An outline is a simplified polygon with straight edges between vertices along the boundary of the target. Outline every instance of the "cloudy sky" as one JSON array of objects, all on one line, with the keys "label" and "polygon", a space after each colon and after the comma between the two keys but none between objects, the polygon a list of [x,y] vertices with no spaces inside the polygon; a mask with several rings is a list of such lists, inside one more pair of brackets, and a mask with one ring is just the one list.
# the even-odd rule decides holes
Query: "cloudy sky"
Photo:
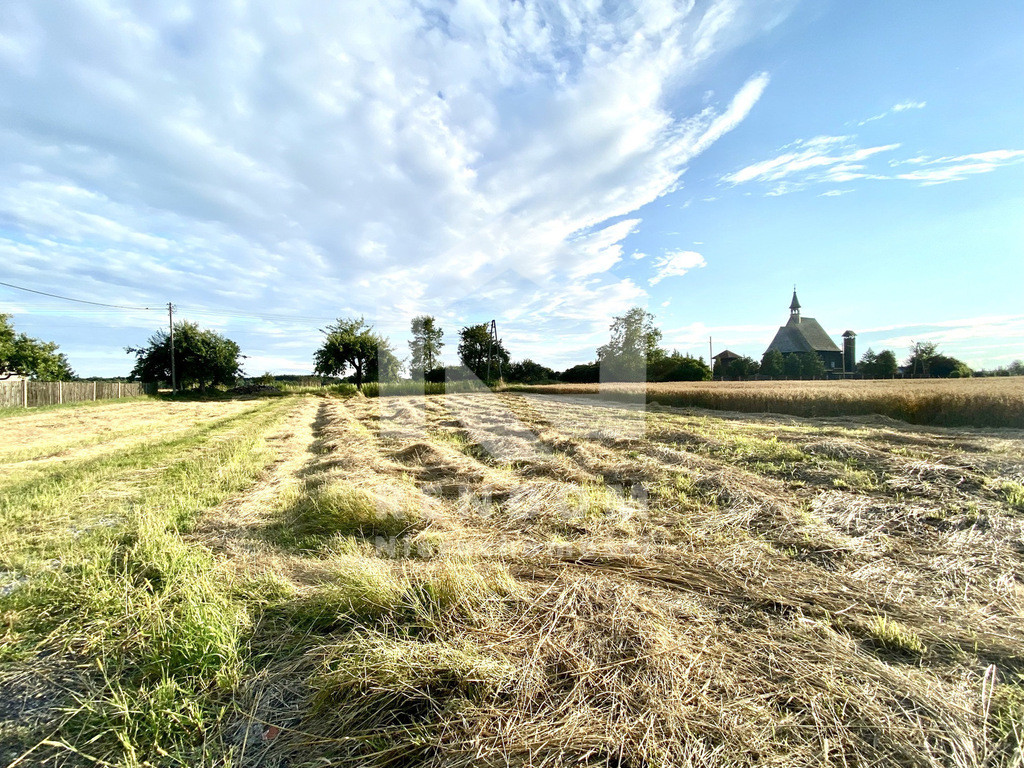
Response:
[{"label": "cloudy sky", "polygon": [[379,0],[370,3],[5,0],[0,5],[0,281],[36,290],[146,311],[73,304],[0,286],[0,312],[12,313],[19,330],[59,343],[80,375],[124,375],[131,366],[123,347],[140,344],[167,319],[157,309],[172,300],[180,316],[217,329],[242,344],[248,372],[306,373],[324,325],[339,316],[366,315],[406,354],[409,319],[433,313],[446,330],[451,361],[459,326],[495,319],[514,358],[530,357],[557,368],[592,359],[612,316],[640,303],[656,314],[667,347],[707,356],[707,342],[758,358],[787,314],[794,282],[804,308],[837,339],[846,328],[858,332],[859,349],[891,347],[902,357],[912,340],[930,340],[976,367],[1002,365],[1024,354],[1024,5],[1014,0],[971,3],[814,0],[647,0],[632,4],[594,0]]}]

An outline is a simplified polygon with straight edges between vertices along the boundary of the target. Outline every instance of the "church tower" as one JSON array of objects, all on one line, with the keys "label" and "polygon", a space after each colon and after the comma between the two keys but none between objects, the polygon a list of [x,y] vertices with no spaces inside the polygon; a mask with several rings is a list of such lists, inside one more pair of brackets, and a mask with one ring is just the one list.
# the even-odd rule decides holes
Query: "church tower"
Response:
[{"label": "church tower", "polygon": [[790,323],[800,323],[800,304],[798,300],[795,285],[790,308]]}]

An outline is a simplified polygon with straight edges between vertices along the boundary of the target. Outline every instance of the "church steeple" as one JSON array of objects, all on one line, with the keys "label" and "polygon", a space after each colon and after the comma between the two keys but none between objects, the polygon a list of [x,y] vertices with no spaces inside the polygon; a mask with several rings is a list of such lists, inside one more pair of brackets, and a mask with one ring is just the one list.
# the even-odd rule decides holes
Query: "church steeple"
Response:
[{"label": "church steeple", "polygon": [[794,285],[793,295],[790,307],[791,315],[791,321],[799,322],[800,318],[800,304],[797,297],[796,286]]}]

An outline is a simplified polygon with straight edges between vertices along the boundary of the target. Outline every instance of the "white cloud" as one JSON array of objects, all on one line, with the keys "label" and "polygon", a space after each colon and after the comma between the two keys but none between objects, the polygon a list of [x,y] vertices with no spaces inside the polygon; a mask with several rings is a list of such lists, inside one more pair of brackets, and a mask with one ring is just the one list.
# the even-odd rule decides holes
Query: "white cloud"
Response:
[{"label": "white cloud", "polygon": [[1001,167],[1024,162],[1024,150],[995,150],[987,152],[977,153],[953,157],[944,157],[933,159],[925,157],[916,157],[904,162],[926,166],[918,170],[896,174],[895,178],[920,182],[923,186],[962,180],[972,175],[988,173]]},{"label": "white cloud", "polygon": [[[722,181],[733,186],[748,183],[768,184],[765,195],[777,196],[799,191],[816,184],[845,184],[860,180],[891,180],[914,181],[927,185],[963,180],[972,175],[991,172],[1002,167],[1024,162],[1024,150],[995,150],[965,155],[934,158],[919,155],[904,159],[890,158],[884,166],[876,162],[878,155],[893,153],[901,147],[899,143],[862,147],[856,145],[854,136],[819,136],[811,139],[796,141],[782,148],[787,151],[771,159],[757,162],[722,177]],[[910,171],[894,172],[890,169],[908,165],[922,166]],[[851,189],[831,189],[822,196],[837,196]]]},{"label": "white cloud", "polygon": [[1020,314],[982,316],[940,321],[916,323],[912,325],[890,325],[866,329],[858,332],[858,347],[865,350],[870,347],[877,351],[890,348],[901,358],[907,354],[910,346],[915,342],[923,341],[934,342],[939,345],[939,352],[962,359],[972,367],[994,367],[1024,357],[1019,340],[1024,337],[1024,315]]},{"label": "white cloud", "polygon": [[656,274],[649,279],[649,283],[653,285],[668,277],[682,276],[693,269],[705,267],[707,262],[700,253],[693,251],[681,250],[667,253],[657,258],[654,264]]},{"label": "white cloud", "polygon": [[900,143],[861,148],[850,143],[850,137],[840,136],[820,136],[808,140],[798,141],[791,145],[794,151],[787,152],[772,159],[755,163],[723,177],[723,181],[732,185],[750,182],[775,182],[794,176],[800,179],[801,184],[824,181],[841,182],[866,177],[864,161],[874,155],[899,149]]},{"label": "white cloud", "polygon": [[889,109],[879,114],[867,118],[857,123],[857,125],[862,126],[872,122],[880,120],[894,113],[903,112],[909,110],[915,110],[924,109],[927,105],[925,101],[904,101],[894,105]]},{"label": "white cloud", "polygon": [[[0,243],[6,268],[38,288],[74,287],[90,298],[117,303],[167,300],[253,312],[333,317],[342,312],[363,312],[397,328],[411,312],[438,311],[510,268],[536,282],[546,303],[591,319],[643,291],[607,274],[622,257],[623,242],[641,223],[631,213],[677,188],[688,162],[745,119],[768,85],[767,73],[752,73],[734,94],[685,114],[669,107],[678,88],[693,85],[710,59],[776,22],[779,8],[728,0],[684,4],[650,0],[636,10],[614,4],[561,2],[427,3],[399,0],[342,7],[318,2],[112,5],[95,0],[67,6],[34,0],[8,0],[0,20],[0,213],[7,235]],[[503,297],[489,311],[523,316],[514,297]],[[270,341],[258,352],[268,361],[281,357]]]}]

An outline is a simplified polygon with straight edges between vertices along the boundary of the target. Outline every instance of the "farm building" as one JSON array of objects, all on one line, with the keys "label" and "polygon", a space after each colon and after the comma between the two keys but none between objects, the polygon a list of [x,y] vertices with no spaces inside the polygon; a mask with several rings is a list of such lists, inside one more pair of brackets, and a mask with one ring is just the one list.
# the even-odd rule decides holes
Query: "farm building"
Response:
[{"label": "farm building", "polygon": [[714,367],[717,370],[723,370],[732,362],[737,359],[740,359],[741,355],[726,349],[713,357]]},{"label": "farm building", "polygon": [[814,318],[802,317],[800,313],[800,305],[794,288],[790,309],[790,317],[787,324],[779,328],[773,340],[764,353],[776,350],[783,355],[802,354],[814,351],[821,359],[827,371],[843,371],[843,352],[832,340],[822,327]]}]

